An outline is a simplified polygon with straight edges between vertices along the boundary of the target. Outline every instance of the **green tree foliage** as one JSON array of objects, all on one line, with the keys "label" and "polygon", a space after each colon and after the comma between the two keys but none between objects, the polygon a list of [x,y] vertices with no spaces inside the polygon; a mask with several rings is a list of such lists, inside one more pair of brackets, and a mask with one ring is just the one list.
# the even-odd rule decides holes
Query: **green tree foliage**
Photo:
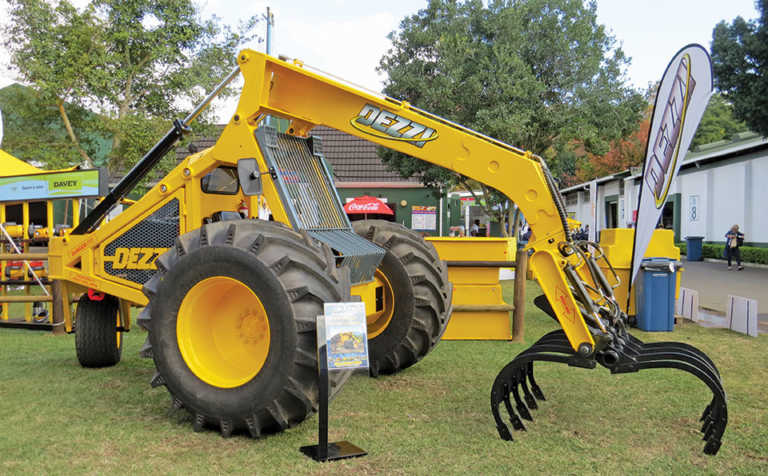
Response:
[{"label": "green tree foliage", "polygon": [[[82,162],[82,157],[78,149],[72,142],[61,122],[61,115],[57,106],[42,99],[37,90],[17,84],[13,84],[0,90],[0,108],[3,112],[4,132],[2,148],[18,158],[32,161],[37,165],[43,165],[52,169],[64,168]],[[98,116],[78,106],[69,105],[66,110],[72,123],[79,132],[79,145],[98,167],[103,165],[111,148],[111,140],[98,132],[100,128]]]},{"label": "green tree foliage", "polygon": [[[70,153],[65,160],[92,165],[87,136],[95,134],[110,137],[109,168],[112,173],[127,170],[169,127],[171,118],[182,116],[233,67],[238,46],[251,38],[256,18],[246,19],[236,31],[214,19],[201,19],[197,5],[190,0],[94,0],[82,9],[77,9],[67,0],[10,0],[10,21],[5,30],[5,45],[11,52],[11,62],[22,78],[32,86],[48,114],[51,108],[58,113],[58,121],[80,157],[76,162]],[[91,111],[99,120],[81,120],[79,111]],[[162,169],[167,170],[173,161],[167,159]],[[24,157],[36,159],[36,154],[30,153]]]},{"label": "green tree foliage", "polygon": [[[613,141],[609,151],[604,155],[586,154],[587,160],[580,160],[574,162],[578,164],[574,175],[561,175],[567,185],[572,185],[626,170],[633,166],[642,166],[645,159],[646,148],[649,132],[653,101],[657,84],[648,91],[647,97],[649,101],[644,119],[638,123],[636,131],[625,138]],[[735,119],[732,106],[721,94],[715,93],[710,100],[691,144],[691,149],[698,146],[724,140],[733,139],[736,134],[747,130],[746,124]]]},{"label": "green tree foliage", "polygon": [[[595,2],[579,0],[491,0],[485,5],[481,0],[431,0],[425,9],[402,20],[398,30],[389,35],[393,46],[381,60],[379,70],[388,74],[384,93],[400,98],[486,134],[545,156],[556,174],[575,171],[576,147],[586,152],[602,154],[608,151],[611,142],[633,132],[645,106],[642,96],[625,84],[623,73],[629,61],[603,26],[597,23]],[[450,187],[458,183],[470,189],[475,185],[450,172],[391,151],[385,151],[382,158],[404,176],[419,174],[426,185]],[[509,206],[502,197],[487,190],[487,211],[498,219]]]},{"label": "green tree foliage", "polygon": [[713,29],[712,56],[715,85],[723,94],[725,98],[733,104],[735,117],[745,122],[749,128],[767,137],[768,135],[768,0],[758,0],[756,4],[760,17],[756,19],[748,21],[738,16],[731,24],[722,21]]},{"label": "green tree foliage", "polygon": [[696,132],[691,144],[691,148],[719,141],[732,139],[738,133],[748,130],[745,122],[735,119],[733,106],[724,98],[722,94],[716,93],[710,99],[709,103]]}]

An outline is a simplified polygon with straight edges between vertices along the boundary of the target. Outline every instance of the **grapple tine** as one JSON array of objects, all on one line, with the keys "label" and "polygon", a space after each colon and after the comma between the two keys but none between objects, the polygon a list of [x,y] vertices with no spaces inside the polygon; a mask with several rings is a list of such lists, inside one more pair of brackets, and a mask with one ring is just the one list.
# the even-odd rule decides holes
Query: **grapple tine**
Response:
[{"label": "grapple tine", "polygon": [[[634,371],[643,368],[677,368],[693,374],[709,386],[713,393],[713,399],[705,409],[700,419],[703,423],[701,429],[704,434],[703,439],[708,441],[705,451],[711,451],[715,448],[719,448],[719,441],[727,424],[727,398],[718,372],[711,360],[701,351],[684,343],[668,342],[645,344],[634,338],[629,346],[635,362],[628,365],[627,371]],[[621,363],[613,372],[621,372]]]},{"label": "grapple tine", "polygon": [[631,334],[627,333],[626,337],[627,337],[630,343],[645,348],[651,348],[672,345],[681,349],[685,349],[699,356],[703,360],[707,362],[716,372],[717,370],[715,365],[706,353],[703,352],[694,346],[682,342],[668,341],[646,343]]},{"label": "grapple tine", "polygon": [[497,424],[497,430],[499,434],[501,439],[507,441],[514,441],[514,440],[507,426],[503,423],[501,423],[499,427]]},{"label": "grapple tine", "polygon": [[534,421],[528,409],[520,397],[518,386],[518,381],[513,382],[511,389],[512,393],[515,400],[517,412],[519,413],[520,417],[524,419],[530,421]]},{"label": "grapple tine", "polygon": [[703,438],[706,442],[704,449],[705,454],[713,455],[717,453],[721,445],[721,439],[727,425],[727,399],[717,367],[705,353],[695,347],[685,343],[677,342],[668,342],[644,343],[635,337],[628,334],[627,344],[637,360],[637,370],[648,368],[676,368],[691,373],[701,380],[709,387],[713,394],[713,398],[702,413],[701,417]]},{"label": "grapple tine", "polygon": [[510,422],[515,430],[528,431],[519,416],[514,411],[510,401],[508,389],[504,397],[503,401],[506,409],[510,417]]},{"label": "grapple tine", "polygon": [[726,396],[724,391],[717,380],[706,374],[701,368],[684,361],[669,359],[664,359],[660,360],[650,360],[638,362],[638,369],[659,368],[676,368],[692,374],[696,376],[706,384],[712,390],[714,397],[714,404],[712,408],[711,416],[705,422],[705,431],[704,438],[707,442],[704,449],[704,452],[711,455],[716,454],[720,447],[721,443],[721,439],[727,424],[727,409]]},{"label": "grapple tine", "polygon": [[683,362],[687,363],[696,368],[709,378],[722,392],[722,383],[718,375],[706,362],[702,361],[699,357],[689,353],[680,351],[673,348],[653,348],[649,349],[644,349],[639,353],[633,356],[637,362],[664,360],[670,360]]},{"label": "grapple tine", "polygon": [[538,406],[536,400],[529,390],[526,380],[526,374],[528,366],[527,364],[526,366],[519,369],[519,373],[518,378],[520,385],[523,390],[524,398],[525,402],[529,409],[534,410],[538,409]]},{"label": "grapple tine", "polygon": [[715,427],[714,423],[715,423],[713,419],[708,419],[702,429],[703,437],[701,439],[705,441],[711,437]]},{"label": "grapple tine", "polygon": [[545,396],[535,380],[533,373],[533,362],[528,362],[526,369],[526,376],[530,386],[532,392],[537,399],[542,401],[546,401]]},{"label": "grapple tine", "polygon": [[707,355],[695,347],[681,342],[666,342],[644,343],[633,336],[627,335],[631,338],[628,344],[632,349],[639,353],[655,350],[662,350],[677,351],[690,354],[700,360],[711,369],[713,373],[719,377],[720,375],[718,370],[715,365]]},{"label": "grapple tine", "polygon": [[721,439],[711,439],[706,441],[708,442],[705,444],[704,453],[710,455],[716,455],[720,449],[721,443]]},{"label": "grapple tine", "polygon": [[[539,408],[535,399],[546,400],[533,375],[533,365],[535,361],[557,362],[575,366],[593,368],[596,364],[592,361],[588,362],[574,354],[562,330],[558,330],[545,335],[529,348],[519,354],[499,372],[492,387],[491,398],[492,413],[497,425],[497,429],[502,439],[511,440],[511,435],[508,435],[508,428],[501,420],[500,413],[498,409],[499,403],[503,401],[508,412],[514,429],[527,430],[521,419],[533,420],[527,404],[532,408]],[[518,385],[522,387],[525,401],[521,397]],[[516,400],[513,408],[509,395]]]},{"label": "grapple tine", "polygon": [[[633,350],[638,353],[645,354],[652,353],[656,351],[665,351],[682,354],[685,354],[698,361],[695,365],[707,370],[707,373],[717,380],[720,387],[722,388],[722,381],[720,377],[719,372],[715,365],[707,355],[698,349],[688,344],[677,342],[670,342],[644,343],[635,337],[631,337],[632,340],[630,345]],[[703,411],[699,421],[705,422],[701,431],[705,433],[706,420],[712,416],[712,410],[715,405],[715,397]]]},{"label": "grapple tine", "polygon": [[513,441],[513,438],[507,426],[503,421],[499,412],[499,406],[503,398],[501,394],[502,390],[501,388],[497,388],[497,382],[495,382],[491,394],[491,408],[493,417],[496,423],[497,430],[501,439],[507,441]]},{"label": "grapple tine", "polygon": [[[720,393],[722,401],[726,401],[725,392],[718,374],[708,365],[698,358],[688,353],[681,352],[674,350],[652,349],[646,351],[637,357],[639,362],[665,360],[682,362],[691,366],[699,371],[708,380],[702,379],[713,388],[717,388],[717,392],[713,391],[715,397]],[[710,412],[717,407],[710,404],[709,406]]]},{"label": "grapple tine", "polygon": [[514,375],[517,371],[517,363],[513,360],[502,369],[495,379],[491,394],[491,405],[492,411],[500,437],[504,440],[513,441],[513,438],[507,426],[502,419],[499,410],[499,405],[503,402],[509,416],[510,422],[515,430],[526,430],[522,422],[513,409],[509,398],[510,386],[513,385]]}]

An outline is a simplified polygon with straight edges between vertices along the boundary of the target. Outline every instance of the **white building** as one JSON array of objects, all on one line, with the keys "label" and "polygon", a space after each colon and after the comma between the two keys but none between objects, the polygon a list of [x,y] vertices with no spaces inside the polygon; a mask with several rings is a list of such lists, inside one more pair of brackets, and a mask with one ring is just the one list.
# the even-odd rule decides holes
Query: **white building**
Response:
[{"label": "white building", "polygon": [[[724,233],[734,224],[738,224],[745,235],[745,245],[768,247],[768,140],[753,133],[742,133],[734,141],[722,141],[702,146],[688,152],[682,164],[679,174],[672,183],[662,217],[663,227],[674,229],[676,241],[681,241],[687,236],[703,236],[706,243],[725,243]],[[641,176],[640,167],[563,189],[568,215],[597,230],[606,228],[631,226],[635,219]],[[596,187],[596,199],[590,203],[590,186]],[[594,206],[594,220],[591,214]]]}]

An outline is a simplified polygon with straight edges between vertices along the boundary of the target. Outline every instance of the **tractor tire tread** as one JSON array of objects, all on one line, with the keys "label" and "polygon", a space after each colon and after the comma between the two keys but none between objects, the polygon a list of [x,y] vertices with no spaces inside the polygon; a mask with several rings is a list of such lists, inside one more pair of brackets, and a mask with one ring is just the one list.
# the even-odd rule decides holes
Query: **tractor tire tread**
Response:
[{"label": "tractor tire tread", "polygon": [[[444,332],[450,318],[452,286],[448,278],[447,265],[439,257],[433,245],[425,240],[417,233],[399,224],[381,220],[362,220],[351,223],[355,232],[387,250],[405,270],[413,290],[409,303],[410,309],[405,310],[403,314],[411,317],[406,332],[396,338],[397,342],[387,342],[387,348],[382,352],[377,350],[377,339],[381,338],[387,331],[371,339],[370,346],[372,350],[371,361],[372,375],[393,374],[413,365],[429,353],[438,342]],[[399,297],[395,296],[396,303]]]},{"label": "tractor tire tread", "polygon": [[[336,269],[328,250],[310,237],[294,231],[281,223],[255,220],[208,223],[198,230],[181,235],[174,246],[156,260],[164,263],[153,279],[158,279],[156,294],[146,296],[151,299],[146,309],[150,319],[141,324],[150,332],[150,350],[159,372],[163,374],[171,367],[160,363],[158,343],[153,339],[157,323],[162,317],[153,302],[160,302],[174,285],[164,278],[170,273],[182,273],[176,268],[182,261],[185,268],[201,255],[203,249],[232,248],[261,263],[264,268],[271,270],[293,312],[297,346],[292,350],[293,358],[273,364],[281,369],[282,376],[267,395],[259,396],[261,403],[256,402],[256,397],[247,401],[237,399],[237,409],[211,403],[194,395],[182,382],[180,375],[163,375],[165,385],[172,398],[193,415],[193,430],[200,431],[208,425],[219,430],[223,436],[242,431],[254,438],[287,429],[306,419],[311,412],[317,410],[319,402],[317,379],[316,339],[313,332],[316,326],[314,316],[324,313],[322,302],[350,300],[348,271]],[[351,372],[333,372],[331,376],[331,399],[337,393]],[[191,374],[197,385],[206,385]],[[211,392],[226,390],[208,386]],[[250,382],[232,390],[246,387]]]}]

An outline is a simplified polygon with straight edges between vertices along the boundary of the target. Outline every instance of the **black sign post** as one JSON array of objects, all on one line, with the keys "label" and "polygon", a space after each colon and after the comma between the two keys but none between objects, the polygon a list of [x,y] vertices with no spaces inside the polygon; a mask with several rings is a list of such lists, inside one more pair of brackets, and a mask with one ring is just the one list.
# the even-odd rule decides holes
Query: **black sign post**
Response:
[{"label": "black sign post", "polygon": [[319,386],[319,418],[318,439],[319,443],[316,445],[302,446],[299,450],[316,461],[322,462],[343,459],[365,456],[367,452],[347,441],[341,441],[328,444],[329,372],[327,362],[327,345],[322,345],[319,350],[319,357],[318,361],[319,373],[318,388]]}]

